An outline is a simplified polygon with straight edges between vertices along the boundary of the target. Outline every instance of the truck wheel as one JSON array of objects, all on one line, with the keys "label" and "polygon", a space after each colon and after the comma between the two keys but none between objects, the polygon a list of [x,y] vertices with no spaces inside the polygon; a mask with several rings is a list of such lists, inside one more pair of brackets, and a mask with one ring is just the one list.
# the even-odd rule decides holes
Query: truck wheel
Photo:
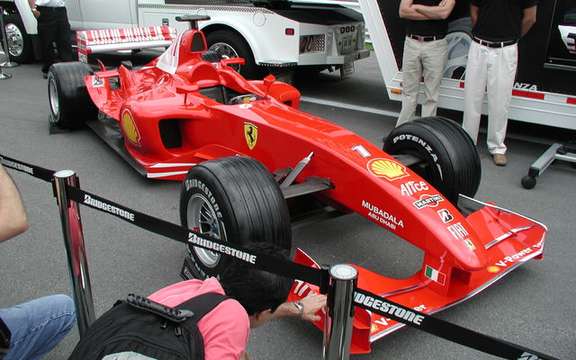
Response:
[{"label": "truck wheel", "polygon": [[256,79],[261,77],[261,69],[256,65],[252,51],[246,41],[237,33],[227,30],[218,30],[213,32],[209,32],[206,36],[208,46],[208,50],[217,53],[222,58],[227,58],[240,57],[245,59],[245,65],[232,65],[236,70],[247,79]]},{"label": "truck wheel", "polygon": [[32,42],[18,14],[11,14],[4,17],[4,23],[6,32],[7,42],[11,60],[18,63],[27,63],[33,61],[33,49]]},{"label": "truck wheel", "polygon": [[449,23],[446,39],[448,48],[448,57],[444,72],[444,77],[447,78],[460,80],[464,80],[466,67],[470,45],[472,41],[472,26],[470,17],[458,19]]},{"label": "truck wheel", "polygon": [[[278,185],[269,172],[261,163],[250,158],[235,156],[205,162],[190,169],[183,185],[180,197],[180,217],[183,226],[216,239],[238,245],[243,245],[253,242],[269,242],[289,251],[291,247],[291,227],[287,204]],[[211,276],[218,276],[229,264],[232,258],[198,247],[188,245],[188,267],[194,277],[202,279]]]},{"label": "truck wheel", "polygon": [[66,63],[58,63],[51,66],[48,73],[48,93],[50,109],[50,115],[49,120],[52,125],[67,129],[76,129],[81,127],[85,121],[96,118],[97,113],[97,109],[91,100],[86,88],[84,81],[84,77],[92,72],[87,64],[79,62],[68,62]]},{"label": "truck wheel", "polygon": [[402,154],[409,154],[422,160],[410,168],[440,191],[453,204],[457,203],[459,193],[470,197],[474,196],[479,186],[481,178],[481,166],[478,153],[472,140],[460,125],[449,119],[438,117],[428,117],[406,123],[394,129],[385,139],[383,149],[388,153],[393,155]]}]

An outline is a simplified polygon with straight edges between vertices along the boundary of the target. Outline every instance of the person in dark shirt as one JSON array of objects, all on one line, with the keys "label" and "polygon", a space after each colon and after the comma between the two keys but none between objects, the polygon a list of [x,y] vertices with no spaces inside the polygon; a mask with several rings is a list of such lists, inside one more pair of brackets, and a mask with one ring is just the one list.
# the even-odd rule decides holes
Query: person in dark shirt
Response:
[{"label": "person in dark shirt", "polygon": [[447,59],[447,44],[445,37],[447,30],[447,19],[455,5],[455,0],[401,0],[399,12],[400,17],[407,20],[406,33],[402,65],[402,76],[403,92],[402,109],[396,127],[412,119],[416,110],[420,81],[423,76],[425,100],[423,104],[421,113],[423,117],[436,115],[440,84]]},{"label": "person in dark shirt", "polygon": [[504,143],[508,119],[508,110],[515,78],[518,58],[517,41],[529,31],[536,21],[537,7],[538,0],[471,0],[471,18],[473,26],[472,34],[474,40],[471,44],[468,56],[465,84],[465,102],[463,127],[476,143],[477,139],[485,88],[488,96],[488,117],[487,146],[495,164],[499,166],[505,166],[507,162],[506,152],[507,148]]}]

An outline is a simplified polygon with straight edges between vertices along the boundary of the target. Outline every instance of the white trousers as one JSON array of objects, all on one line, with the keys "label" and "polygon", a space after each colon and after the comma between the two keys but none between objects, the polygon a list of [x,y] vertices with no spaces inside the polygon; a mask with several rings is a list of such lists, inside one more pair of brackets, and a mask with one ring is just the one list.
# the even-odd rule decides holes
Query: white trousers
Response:
[{"label": "white trousers", "polygon": [[434,41],[425,42],[406,37],[404,47],[402,67],[402,84],[403,90],[402,109],[396,125],[397,126],[412,120],[416,109],[421,78],[423,78],[423,88],[425,97],[425,101],[422,105],[422,117],[435,116],[438,107],[439,89],[447,59],[447,43],[446,39],[442,39]]},{"label": "white trousers", "polygon": [[464,116],[463,127],[476,144],[478,135],[484,95],[487,91],[488,107],[488,118],[487,141],[488,151],[492,154],[505,154],[507,149],[504,143],[508,120],[508,114],[517,67],[518,52],[516,44],[500,48],[491,48],[472,42],[469,50],[465,82]]}]

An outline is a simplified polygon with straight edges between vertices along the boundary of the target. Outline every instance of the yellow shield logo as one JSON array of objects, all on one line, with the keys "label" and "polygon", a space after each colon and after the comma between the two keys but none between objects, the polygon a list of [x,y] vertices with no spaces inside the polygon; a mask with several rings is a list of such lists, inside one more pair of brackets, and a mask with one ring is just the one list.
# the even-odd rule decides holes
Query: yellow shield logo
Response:
[{"label": "yellow shield logo", "polygon": [[245,124],[244,122],[244,131],[245,139],[249,149],[252,150],[256,145],[258,137],[258,130],[257,126],[251,123],[246,122]]},{"label": "yellow shield logo", "polygon": [[123,112],[121,119],[121,126],[127,140],[134,144],[139,146],[141,138],[132,115],[129,110]]},{"label": "yellow shield logo", "polygon": [[378,177],[383,177],[390,181],[399,179],[408,176],[408,174],[405,167],[395,161],[390,160],[386,159],[379,158],[370,160],[367,165],[369,171],[374,175]]}]

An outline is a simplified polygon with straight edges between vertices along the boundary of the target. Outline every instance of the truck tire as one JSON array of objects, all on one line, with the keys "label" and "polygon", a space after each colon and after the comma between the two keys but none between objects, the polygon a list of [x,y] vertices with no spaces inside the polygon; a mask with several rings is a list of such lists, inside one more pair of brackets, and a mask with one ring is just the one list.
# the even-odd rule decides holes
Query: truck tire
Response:
[{"label": "truck tire", "polygon": [[261,77],[262,73],[261,69],[256,65],[252,51],[250,47],[243,37],[237,33],[229,30],[219,30],[210,32],[206,35],[208,50],[219,54],[221,58],[225,58],[240,57],[245,59],[245,65],[233,65],[234,68],[243,76],[248,79],[257,79]]},{"label": "truck tire", "polygon": [[[246,157],[234,156],[205,162],[191,168],[183,184],[180,199],[180,217],[183,226],[216,239],[238,245],[245,245],[251,242],[269,242],[289,252],[291,245],[291,226],[287,204],[278,185],[270,173],[260,162]],[[201,279],[220,274],[228,265],[232,259],[204,249],[189,245],[186,261],[193,277]]]},{"label": "truck tire", "polygon": [[457,203],[459,193],[473,198],[478,188],[481,178],[481,168],[480,159],[475,145],[472,140],[460,125],[449,119],[438,117],[428,117],[406,123],[396,128],[385,138],[383,149],[391,155],[408,154],[423,160],[410,168],[413,170],[437,189],[453,204]]},{"label": "truck tire", "polygon": [[34,60],[34,54],[32,41],[30,37],[27,33],[23,24],[18,14],[10,14],[4,17],[4,24],[6,32],[8,45],[10,56],[10,60],[19,63],[28,63]]},{"label": "truck tire", "polygon": [[466,17],[455,20],[449,23],[448,32],[445,38],[448,45],[448,49],[447,62],[444,71],[444,77],[447,78],[459,80],[464,80],[469,48],[472,41],[472,27],[470,17]]},{"label": "truck tire", "polygon": [[76,129],[82,127],[85,121],[96,118],[98,112],[89,95],[84,82],[84,77],[92,72],[90,67],[87,64],[79,62],[68,62],[66,63],[58,63],[51,66],[48,73],[48,94],[50,109],[50,123],[55,126],[66,129]]}]

